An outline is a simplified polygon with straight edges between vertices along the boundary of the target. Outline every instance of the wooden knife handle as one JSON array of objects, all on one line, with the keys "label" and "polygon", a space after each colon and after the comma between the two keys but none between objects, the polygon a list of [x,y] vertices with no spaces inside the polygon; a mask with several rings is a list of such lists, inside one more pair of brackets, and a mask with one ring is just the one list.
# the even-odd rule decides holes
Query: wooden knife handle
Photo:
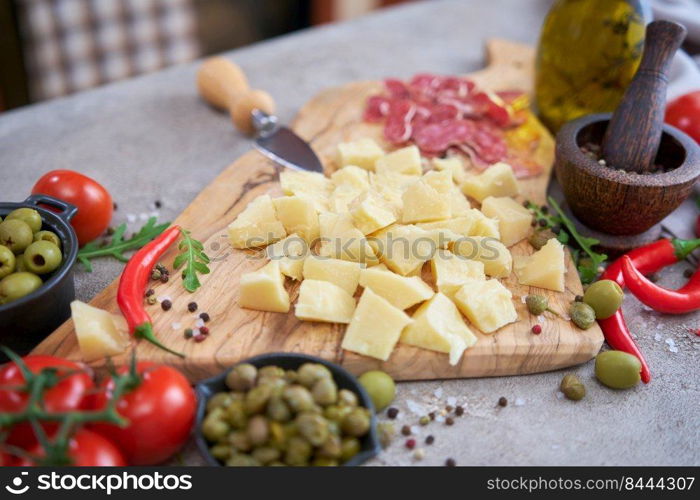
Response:
[{"label": "wooden knife handle", "polygon": [[197,79],[197,84],[200,95],[211,105],[220,109],[227,110],[230,114],[233,124],[242,132],[250,135],[255,131],[252,122],[251,112],[257,108],[269,114],[274,114],[276,108],[274,100],[266,91],[251,89],[244,73],[238,65],[222,57],[212,57],[204,61],[198,70]]},{"label": "wooden knife handle", "polygon": [[643,173],[653,170],[656,156],[661,138],[665,107],[668,79],[667,75],[675,53],[685,37],[686,31],[684,27],[674,22],[659,20],[647,25],[643,55],[638,69],[632,81],[626,90],[620,104],[613,114],[605,134],[603,145],[603,156],[609,166]]}]

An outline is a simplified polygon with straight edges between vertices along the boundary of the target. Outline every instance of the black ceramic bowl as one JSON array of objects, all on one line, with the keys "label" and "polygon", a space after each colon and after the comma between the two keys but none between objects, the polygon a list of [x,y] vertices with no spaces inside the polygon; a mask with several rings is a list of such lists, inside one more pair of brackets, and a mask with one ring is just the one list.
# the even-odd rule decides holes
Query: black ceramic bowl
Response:
[{"label": "black ceramic bowl", "polygon": [[[75,299],[75,293],[72,269],[78,250],[77,236],[69,222],[77,212],[76,207],[55,198],[44,195],[32,195],[23,202],[17,203],[0,203],[0,216],[4,217],[15,209],[26,207],[38,210],[43,222],[42,229],[52,231],[58,235],[62,243],[63,263],[56,271],[45,277],[43,285],[32,293],[15,301],[0,306],[0,343],[23,355],[30,350],[70,316],[70,303]],[[8,359],[0,353],[0,363]],[[44,206],[50,207],[56,211],[47,210]]]},{"label": "black ceramic bowl", "polygon": [[[338,387],[350,390],[356,394],[361,405],[369,409],[372,415],[370,432],[361,440],[361,451],[342,466],[358,466],[378,454],[380,450],[380,444],[377,436],[375,411],[370,397],[356,378],[346,370],[338,365],[310,355],[291,353],[269,353],[241,361],[241,363],[249,363],[258,368],[271,365],[275,365],[285,369],[298,369],[302,364],[310,362],[322,364],[330,370]],[[196,389],[198,403],[197,410],[195,436],[197,447],[209,466],[221,466],[222,464],[209,453],[209,445],[200,430],[202,422],[206,413],[206,405],[210,397],[217,393],[230,390],[225,386],[225,380],[230,368],[219,375],[201,382],[197,384]]]}]

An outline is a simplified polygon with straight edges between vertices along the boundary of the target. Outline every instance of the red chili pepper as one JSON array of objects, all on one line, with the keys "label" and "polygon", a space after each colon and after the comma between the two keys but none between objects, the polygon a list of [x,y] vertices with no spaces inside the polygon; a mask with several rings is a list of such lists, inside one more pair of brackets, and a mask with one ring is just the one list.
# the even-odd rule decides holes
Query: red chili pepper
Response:
[{"label": "red chili pepper", "polygon": [[670,290],[657,285],[646,278],[637,270],[629,257],[624,256],[622,262],[622,271],[627,288],[644,304],[659,312],[674,314],[683,314],[700,309],[700,270],[696,271],[685,286],[678,290]]},{"label": "red chili pepper", "polygon": [[148,244],[140,249],[128,262],[121,276],[117,293],[117,301],[121,311],[126,319],[131,333],[137,338],[142,338],[164,350],[181,357],[185,357],[185,355],[165,347],[155,336],[151,319],[144,306],[143,301],[144,293],[153,268],[157,263],[162,254],[177,240],[180,234],[180,227],[174,224]]}]

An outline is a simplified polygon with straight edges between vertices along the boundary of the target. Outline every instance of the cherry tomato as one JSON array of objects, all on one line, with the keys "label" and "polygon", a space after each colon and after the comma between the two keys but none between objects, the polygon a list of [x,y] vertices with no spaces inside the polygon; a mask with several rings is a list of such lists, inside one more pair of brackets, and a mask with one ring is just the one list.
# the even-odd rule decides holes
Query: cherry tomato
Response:
[{"label": "cherry tomato", "polygon": [[77,172],[68,170],[54,170],[46,174],[39,179],[32,189],[32,194],[43,194],[55,197],[77,206],[78,212],[70,223],[76,232],[80,246],[82,246],[98,237],[106,231],[112,218],[113,208],[113,201],[107,190],[94,180]]},{"label": "cherry tomato", "polygon": [[687,134],[700,144],[700,89],[682,96],[669,103],[666,109],[665,122],[678,128]]},{"label": "cherry tomato", "polygon": [[[24,357],[23,361],[32,373],[38,373],[45,368],[56,368],[60,377],[70,372],[76,372],[64,378],[54,386],[46,390],[42,399],[45,410],[49,412],[62,412],[66,411],[90,409],[91,405],[91,397],[89,393],[94,387],[93,382],[85,367],[71,361],[50,356],[38,355]],[[12,388],[22,385],[25,379],[19,368],[13,361],[0,367],[0,412],[12,413],[22,411],[26,404],[29,394]],[[33,445],[36,441],[34,433],[28,421],[13,426],[8,437],[8,443],[17,446],[25,447]],[[56,424],[42,424],[48,432],[56,428]]]},{"label": "cherry tomato", "polygon": [[[123,454],[118,447],[105,437],[95,432],[81,428],[74,434],[69,443],[68,456],[73,466],[97,466],[101,467],[110,466],[126,466],[127,464]],[[42,446],[38,444],[29,450],[29,454],[40,457],[45,455]],[[36,465],[31,459],[24,457],[19,460],[17,465],[22,466],[31,466]]]},{"label": "cherry tomato", "polygon": [[[147,362],[138,362],[137,367],[141,380],[136,387],[121,397],[117,404],[117,411],[130,422],[124,429],[111,424],[94,424],[90,427],[118,444],[130,463],[136,465],[152,465],[161,463],[178,451],[188,439],[195,417],[196,398],[193,390],[186,378],[174,368]],[[96,409],[103,409],[114,387],[114,380],[110,378],[102,384],[101,389],[94,397]],[[119,373],[128,373],[128,367],[121,367]]]}]

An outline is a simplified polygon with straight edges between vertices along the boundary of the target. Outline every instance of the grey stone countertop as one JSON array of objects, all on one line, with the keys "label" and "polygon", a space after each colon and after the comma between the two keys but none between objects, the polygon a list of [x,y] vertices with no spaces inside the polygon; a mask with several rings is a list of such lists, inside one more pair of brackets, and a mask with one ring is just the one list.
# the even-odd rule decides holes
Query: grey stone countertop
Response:
[{"label": "grey stone countertop", "polygon": [[[585,383],[589,394],[579,403],[560,398],[557,387],[565,371],[516,377],[400,383],[395,406],[401,410],[396,425],[416,425],[418,446],[425,449],[425,458],[418,463],[407,449],[401,434],[371,465],[442,465],[449,456],[461,465],[700,465],[700,423],[697,403],[700,399],[700,338],[687,331],[700,323],[700,315],[662,316],[646,309],[630,296],[624,306],[628,322],[649,362],[654,377],[651,383],[626,391],[614,391],[601,386],[594,378],[592,361],[566,371],[577,373]],[[113,223],[128,222],[132,230],[142,223],[138,216],[156,211],[154,203],[161,200],[160,219],[172,220],[222,169],[251,147],[249,141],[235,132],[226,116],[214,112],[197,97],[194,81],[197,64],[189,64],[0,115],[0,184],[3,200],[20,202],[38,177],[50,169],[76,169],[106,185],[119,205]],[[496,36],[534,44],[550,0],[474,0],[419,3],[384,11],[352,22],[307,30],[226,54],[243,66],[254,86],[268,90],[277,100],[280,118],[288,122],[304,102],[323,88],[355,80],[390,76],[407,77],[417,72],[462,73],[482,67],[484,40]],[[87,301],[119,274],[121,265],[107,259],[96,262],[92,273],[76,272],[77,297]],[[439,422],[418,428],[419,414],[452,403],[463,404],[466,411],[451,427]],[[689,237],[697,210],[689,201],[666,221],[679,236]],[[662,273],[661,285],[680,286],[684,262]],[[183,456],[186,463],[201,463],[192,448]],[[509,400],[508,407],[496,407],[501,395]],[[431,447],[423,444],[428,433],[436,437]]]}]

